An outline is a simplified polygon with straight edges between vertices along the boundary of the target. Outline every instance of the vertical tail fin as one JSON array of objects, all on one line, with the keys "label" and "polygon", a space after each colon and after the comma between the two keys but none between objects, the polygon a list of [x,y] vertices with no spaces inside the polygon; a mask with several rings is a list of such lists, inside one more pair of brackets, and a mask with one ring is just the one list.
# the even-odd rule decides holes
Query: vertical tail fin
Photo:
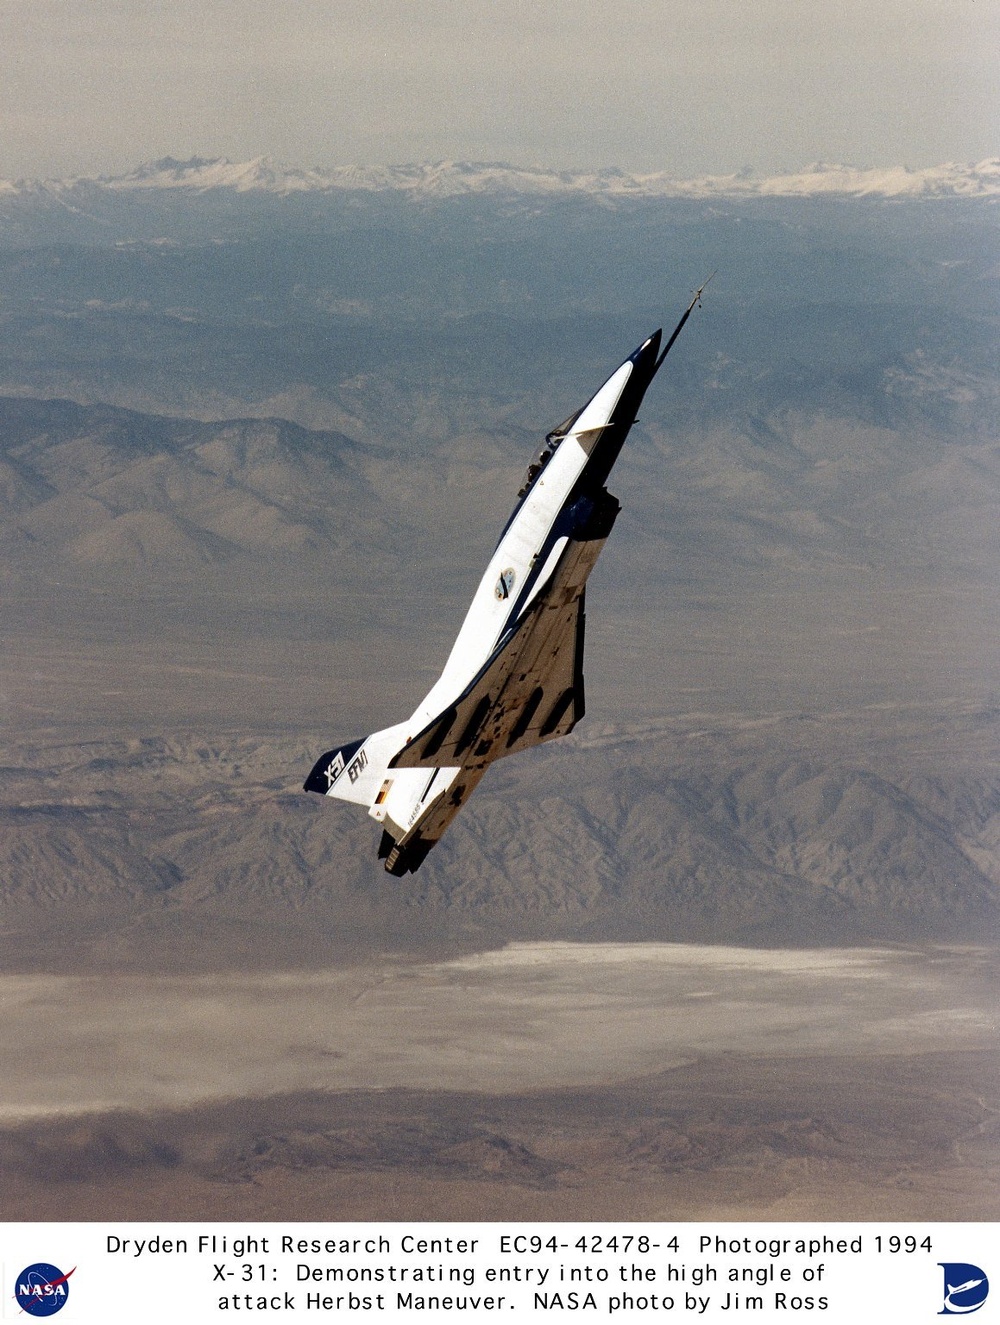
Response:
[{"label": "vertical tail fin", "polygon": [[375,733],[324,753],[315,764],[304,784],[305,790],[364,805],[383,828],[379,857],[384,860],[387,871],[397,876],[417,869],[457,812],[463,800],[482,775],[482,770],[471,770],[458,787],[451,787],[461,768],[439,767],[389,768],[406,743],[406,724]]},{"label": "vertical tail fin", "polygon": [[324,753],[315,764],[304,784],[304,790],[349,801],[370,807],[374,805],[386,778],[389,762],[405,742],[404,727],[398,726],[377,732]]}]

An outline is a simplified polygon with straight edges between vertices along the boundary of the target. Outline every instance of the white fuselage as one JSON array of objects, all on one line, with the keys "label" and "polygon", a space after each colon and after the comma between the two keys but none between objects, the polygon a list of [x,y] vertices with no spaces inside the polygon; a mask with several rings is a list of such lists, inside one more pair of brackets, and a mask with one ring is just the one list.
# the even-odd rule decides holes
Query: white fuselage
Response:
[{"label": "white fuselage", "polygon": [[[534,568],[555,523],[590,457],[577,438],[582,433],[606,426],[634,367],[628,360],[611,377],[579,415],[530,490],[501,539],[487,567],[441,675],[405,725],[411,738],[461,694],[492,654],[504,633],[519,618],[552,576],[565,543],[562,539],[552,548],[528,598],[515,610],[520,588]],[[498,596],[497,587],[505,570],[514,574],[507,597]]]},{"label": "white fuselage", "polygon": [[[520,591],[549,542],[552,529],[591,456],[577,437],[607,424],[634,368],[630,360],[620,366],[578,416],[531,487],[500,540],[482,578],[441,675],[408,720],[378,735],[397,750],[410,741],[462,694],[491,657],[505,633],[512,628],[552,577],[567,541],[560,537],[548,550],[546,560],[527,598],[521,599]],[[389,820],[408,831],[423,818],[431,803],[454,783],[461,769],[456,765],[428,772],[424,769],[395,769],[386,781],[382,801],[371,803],[379,788],[372,786],[358,787],[359,797],[371,806],[369,813],[380,822]]]},{"label": "white fuselage", "polygon": [[635,361],[652,342],[652,337],[629,359],[622,363],[568,426],[533,480],[503,533],[485,571],[440,677],[407,720],[372,734],[348,751],[346,760],[334,752],[322,775],[328,783],[326,794],[367,806],[369,814],[391,830],[396,843],[406,840],[439,807],[450,790],[455,807],[482,775],[482,763],[465,768],[458,762],[425,767],[399,764],[399,756],[433,721],[457,704],[555,575],[570,538],[555,528],[594,453],[595,437],[608,426],[635,368]]},{"label": "white fuselage", "polygon": [[[441,675],[408,719],[369,737],[365,743],[366,764],[352,783],[341,777],[331,794],[369,806],[369,814],[379,822],[389,820],[407,831],[421,819],[428,806],[456,780],[460,767],[443,767],[432,773],[424,769],[394,769],[385,774],[388,761],[459,697],[491,657],[504,634],[511,629],[552,576],[567,541],[561,538],[552,546],[528,597],[521,600],[520,590],[545,549],[554,526],[590,457],[578,437],[586,432],[606,426],[634,367],[630,360],[620,366],[577,417],[518,508],[488,564]],[[506,597],[497,590],[504,573],[512,572]]]},{"label": "white fuselage", "polygon": [[530,468],[517,505],[491,557],[439,678],[406,721],[325,752],[306,778],[304,790],[365,805],[383,828],[378,853],[388,872],[398,877],[419,868],[493,761],[568,735],[585,714],[583,662],[586,583],[621,507],[605,486],[649,385],[700,298],[698,290],[663,348],[659,329],[613,372],[584,408],[548,435],[546,448]]}]

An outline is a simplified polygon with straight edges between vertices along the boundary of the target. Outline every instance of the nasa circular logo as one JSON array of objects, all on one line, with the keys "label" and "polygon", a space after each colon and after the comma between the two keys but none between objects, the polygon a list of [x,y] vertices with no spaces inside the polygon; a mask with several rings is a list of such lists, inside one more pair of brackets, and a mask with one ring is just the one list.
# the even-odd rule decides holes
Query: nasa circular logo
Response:
[{"label": "nasa circular logo", "polygon": [[946,1315],[960,1315],[969,1314],[980,1309],[985,1302],[989,1292],[989,1281],[984,1271],[977,1266],[967,1263],[939,1263],[944,1273],[944,1294],[942,1310],[937,1314]]},{"label": "nasa circular logo", "polygon": [[65,1273],[50,1263],[39,1262],[28,1266],[17,1276],[15,1298],[18,1305],[25,1313],[35,1317],[45,1317],[53,1315],[65,1306],[69,1293],[69,1279],[74,1270]]},{"label": "nasa circular logo", "polygon": [[514,568],[506,568],[501,573],[494,590],[496,600],[503,600],[508,598],[515,582],[516,578],[516,573]]}]

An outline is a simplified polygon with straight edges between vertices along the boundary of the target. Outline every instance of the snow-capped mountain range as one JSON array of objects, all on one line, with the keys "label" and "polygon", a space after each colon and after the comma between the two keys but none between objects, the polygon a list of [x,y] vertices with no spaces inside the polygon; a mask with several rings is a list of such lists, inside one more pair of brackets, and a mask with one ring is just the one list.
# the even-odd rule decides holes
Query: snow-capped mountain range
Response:
[{"label": "snow-capped mountain range", "polygon": [[969,164],[950,163],[921,169],[904,167],[871,168],[817,163],[795,173],[758,177],[750,172],[679,179],[664,172],[633,174],[614,168],[591,171],[562,171],[497,163],[442,162],[382,167],[347,166],[305,169],[286,166],[264,157],[243,162],[195,157],[185,161],[166,158],[142,165],[124,175],[45,180],[0,181],[0,198],[44,194],[49,196],[96,189],[118,193],[184,190],[203,193],[214,191],[283,195],[340,191],[389,192],[438,197],[466,194],[567,194],[618,197],[792,197],[831,196],[893,198],[1000,197],[1000,156]]}]

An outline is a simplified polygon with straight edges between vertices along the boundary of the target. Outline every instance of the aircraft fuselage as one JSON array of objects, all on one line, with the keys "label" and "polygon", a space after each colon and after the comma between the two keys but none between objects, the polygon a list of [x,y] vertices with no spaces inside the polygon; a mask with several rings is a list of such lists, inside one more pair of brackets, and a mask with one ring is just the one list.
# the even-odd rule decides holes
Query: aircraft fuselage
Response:
[{"label": "aircraft fuselage", "polygon": [[[460,809],[492,761],[570,732],[584,713],[583,660],[585,585],[621,507],[604,485],[635,419],[645,391],[663,360],[658,330],[618,367],[585,406],[547,437],[545,447],[531,466],[438,680],[406,721],[323,755],[306,780],[305,789],[366,805],[384,829],[379,854],[392,874],[415,870]],[[667,345],[669,349],[698,299],[696,295]]]}]

